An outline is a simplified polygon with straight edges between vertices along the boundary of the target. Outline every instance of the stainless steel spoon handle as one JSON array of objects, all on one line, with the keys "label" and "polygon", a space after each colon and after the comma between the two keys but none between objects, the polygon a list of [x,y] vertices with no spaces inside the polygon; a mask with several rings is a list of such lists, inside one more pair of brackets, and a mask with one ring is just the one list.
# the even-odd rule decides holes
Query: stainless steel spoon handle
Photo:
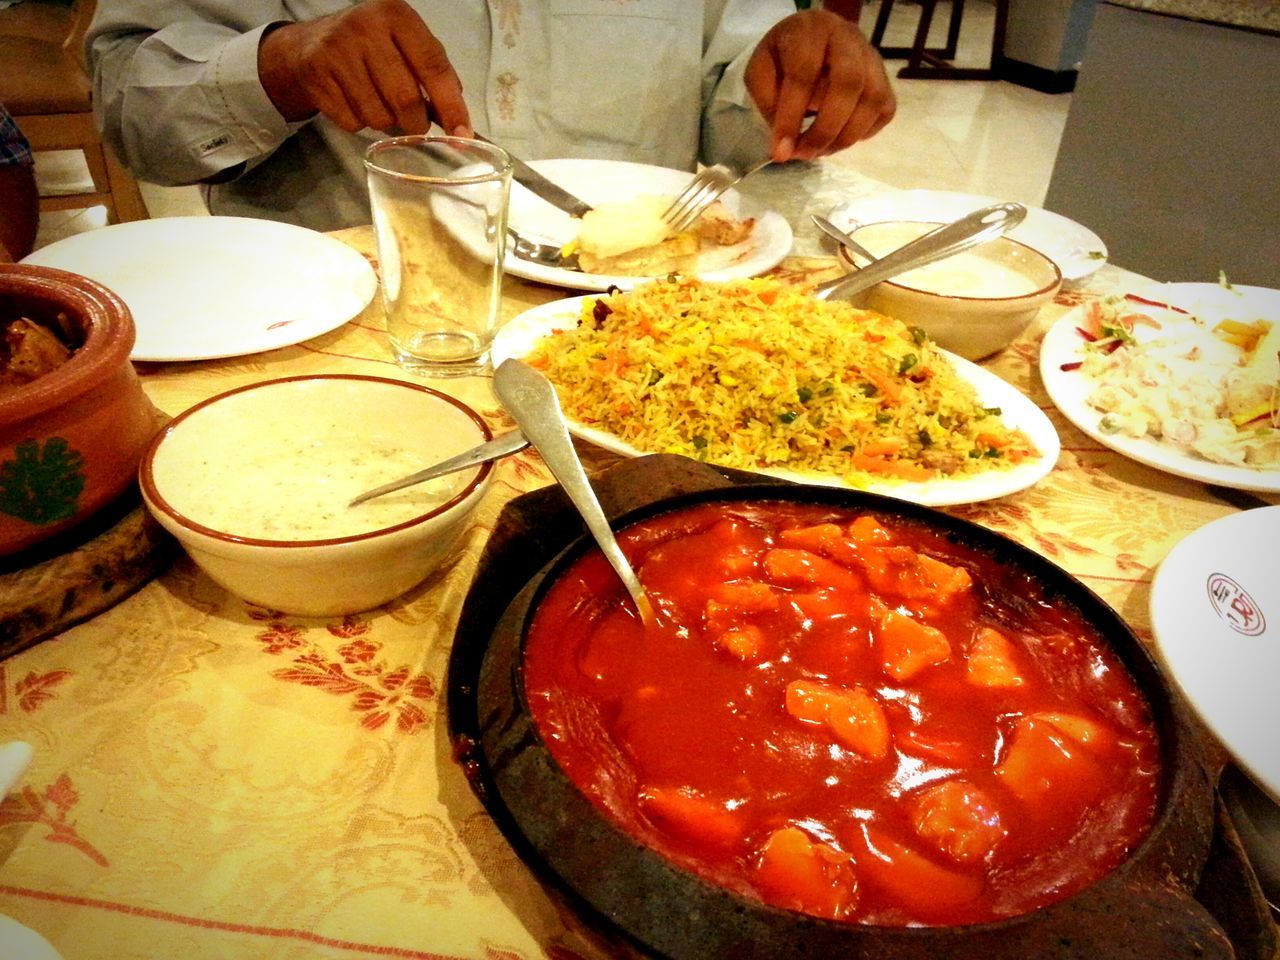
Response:
[{"label": "stainless steel spoon handle", "polygon": [[606,558],[622,580],[645,620],[652,611],[648,599],[631,566],[619,546],[575,450],[553,386],[544,375],[519,360],[509,358],[496,369],[493,382],[495,394],[546,462],[552,473],[578,510]]},{"label": "stainless steel spoon handle", "polygon": [[941,226],[906,244],[854,273],[819,285],[813,294],[820,299],[844,299],[910,269],[940,260],[1004,234],[1022,221],[1026,214],[1026,207],[1016,203],[1002,203],[979,209],[951,223]]},{"label": "stainless steel spoon handle", "polygon": [[839,228],[827,218],[817,214],[811,214],[811,221],[825,234],[864,258],[870,263],[874,263],[878,258],[858,242],[847,232]]},{"label": "stainless steel spoon handle", "polygon": [[423,470],[362,493],[351,501],[349,506],[353,506],[376,497],[515,453],[527,446],[529,442],[519,430],[509,432]]}]

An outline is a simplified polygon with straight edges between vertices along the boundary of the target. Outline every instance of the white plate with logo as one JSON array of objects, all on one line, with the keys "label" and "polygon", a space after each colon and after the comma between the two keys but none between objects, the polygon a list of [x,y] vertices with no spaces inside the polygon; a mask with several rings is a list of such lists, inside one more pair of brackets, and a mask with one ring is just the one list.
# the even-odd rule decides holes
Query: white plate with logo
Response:
[{"label": "white plate with logo", "polygon": [[1210,523],[1181,540],[1158,567],[1150,597],[1151,618],[1159,653],[1173,677],[1214,734],[1231,750],[1240,766],[1276,800],[1280,801],[1280,746],[1276,745],[1280,722],[1280,566],[1276,561],[1276,546],[1280,541],[1280,505],[1238,512]]}]

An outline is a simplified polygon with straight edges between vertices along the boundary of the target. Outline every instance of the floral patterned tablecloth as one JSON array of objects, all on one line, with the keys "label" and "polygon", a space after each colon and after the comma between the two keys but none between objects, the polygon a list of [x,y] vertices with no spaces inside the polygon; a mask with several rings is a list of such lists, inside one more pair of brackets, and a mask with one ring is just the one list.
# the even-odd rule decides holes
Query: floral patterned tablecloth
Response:
[{"label": "floral patterned tablecloth", "polygon": [[[481,549],[504,502],[551,480],[536,454],[527,451],[505,461],[451,563],[427,582],[380,611],[332,620],[286,617],[231,597],[184,558],[111,610],[0,663],[0,742],[21,738],[35,746],[35,759],[19,785],[0,805],[0,910],[43,934],[69,960],[364,957],[570,960],[595,955],[594,948],[571,929],[498,834],[451,758],[441,703],[452,633]],[[1049,324],[1079,300],[1130,278],[1107,267],[1082,289],[1062,293],[1024,338],[985,365],[1026,392],[1049,414],[1064,440],[1060,461],[1046,480],[1018,495],[950,511],[1009,535],[1068,569],[1115,607],[1149,641],[1147,604],[1153,571],[1179,538],[1236,509],[1214,498],[1198,483],[1158,473],[1098,446],[1069,425],[1051,405],[1036,374],[1037,341]],[[331,334],[266,354],[202,363],[141,365],[143,385],[156,404],[169,414],[237,385],[288,375],[341,371],[407,378],[391,360],[378,302]],[[435,381],[479,410],[496,429],[509,426],[484,378]],[[503,307],[508,316],[566,293],[509,279]],[[792,258],[778,272],[804,282],[832,275],[831,259]],[[372,233],[364,227],[337,234],[372,258]],[[583,448],[590,470],[613,463],[613,456]]]}]

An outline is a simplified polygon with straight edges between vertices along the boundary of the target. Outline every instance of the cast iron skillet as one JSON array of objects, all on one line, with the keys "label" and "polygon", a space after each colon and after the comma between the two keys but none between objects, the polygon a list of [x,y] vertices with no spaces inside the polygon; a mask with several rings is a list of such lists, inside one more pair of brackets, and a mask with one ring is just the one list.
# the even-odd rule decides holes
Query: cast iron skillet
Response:
[{"label": "cast iron skillet", "polygon": [[[1147,697],[1160,735],[1163,765],[1162,806],[1149,836],[1120,867],[1069,899],[1006,921],[968,926],[899,928],[837,923],[775,908],[738,896],[686,873],[641,845],[600,814],[561,772],[540,738],[523,699],[520,664],[527,619],[554,578],[590,544],[555,487],[517,498],[504,510],[467,599],[451,656],[447,688],[450,734],[470,782],[508,842],[541,881],[620,954],[693,960],[839,957],[845,960],[1002,960],[1006,958],[1270,958],[1277,940],[1255,880],[1240,856],[1228,823],[1216,817],[1214,789],[1218,763],[1207,757],[1201,735],[1139,641],[1114,611],[1078,581],[1037,554],[976,524],[906,502],[857,491],[789,484],[707,467],[684,458],[656,456],[625,462],[596,480],[597,491],[616,528],[681,507],[716,500],[789,500],[861,509],[922,522],[1044,584],[1046,595],[1077,607],[1113,647]],[[1207,864],[1217,881],[1235,888],[1196,892]],[[1211,860],[1211,848],[1225,848],[1227,864]]]}]

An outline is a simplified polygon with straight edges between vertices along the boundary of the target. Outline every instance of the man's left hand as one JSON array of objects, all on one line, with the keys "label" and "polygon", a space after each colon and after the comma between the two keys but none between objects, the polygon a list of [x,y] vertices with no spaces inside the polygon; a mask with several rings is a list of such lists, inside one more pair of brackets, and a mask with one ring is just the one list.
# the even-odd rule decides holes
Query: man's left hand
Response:
[{"label": "man's left hand", "polygon": [[[828,11],[802,11],[777,23],[760,42],[749,61],[745,76],[747,88],[773,131],[769,154],[776,163],[796,159],[810,160],[845,148],[876,133],[893,118],[897,103],[880,56],[852,22]],[[802,131],[802,124],[806,115],[813,114],[813,122]]]}]

